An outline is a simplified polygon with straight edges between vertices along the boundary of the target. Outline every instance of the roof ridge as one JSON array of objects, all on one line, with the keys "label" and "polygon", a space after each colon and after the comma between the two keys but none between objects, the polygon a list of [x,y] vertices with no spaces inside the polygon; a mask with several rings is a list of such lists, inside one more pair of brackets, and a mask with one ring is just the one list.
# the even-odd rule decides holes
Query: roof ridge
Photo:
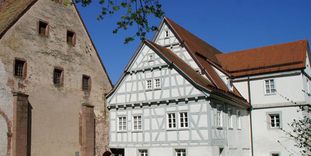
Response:
[{"label": "roof ridge", "polygon": [[218,54],[222,54],[222,52],[208,43],[203,40],[187,30],[167,17],[164,17],[164,22],[167,23],[168,27],[175,33],[177,39],[184,45],[190,55],[202,70],[204,68],[202,64],[204,64],[201,59],[201,61],[196,57],[204,57],[204,62],[206,61],[210,63],[213,66],[224,73],[224,74],[229,76],[230,74],[225,71],[221,66],[216,56]]},{"label": "roof ridge", "polygon": [[280,46],[291,44],[293,44],[301,42],[304,44],[308,44],[308,40],[306,39],[300,39],[302,40],[297,40],[295,41],[282,43],[272,44],[264,46],[259,46],[259,47],[244,49],[235,51],[227,52],[229,53],[216,54],[219,55],[224,55],[228,54],[237,53],[242,52],[240,53],[250,50],[252,50],[266,48]]}]

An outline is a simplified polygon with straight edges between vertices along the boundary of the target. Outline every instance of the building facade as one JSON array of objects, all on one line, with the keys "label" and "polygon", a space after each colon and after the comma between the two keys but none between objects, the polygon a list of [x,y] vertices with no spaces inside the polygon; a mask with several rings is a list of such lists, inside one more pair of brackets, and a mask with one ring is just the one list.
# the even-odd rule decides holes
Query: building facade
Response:
[{"label": "building facade", "polygon": [[[215,54],[219,51],[190,33],[166,17],[159,27],[160,31],[155,37],[154,41],[146,41],[141,44],[135,55],[126,68],[124,74],[114,89],[108,96],[108,106],[110,114],[110,134],[109,139],[111,151],[116,155],[139,156],[175,155],[179,156],[194,155],[198,156],[215,155],[231,155],[235,156],[250,155],[250,135],[249,106],[236,89],[230,82],[226,73],[203,58],[205,49],[211,49]],[[201,42],[203,44],[197,47],[193,41]],[[208,59],[212,61],[216,57],[211,56]]]},{"label": "building facade", "polygon": [[95,48],[75,6],[68,0],[65,6],[63,1],[41,0],[5,0],[0,3],[0,156],[38,156],[45,155],[49,156],[64,155],[86,156],[101,155],[106,149],[108,141],[108,125],[105,95],[111,88],[111,83]]},{"label": "building facade", "polygon": [[108,96],[108,107],[110,111],[110,149],[116,155],[141,156],[152,155],[172,155],[177,156],[210,155],[239,155],[270,156],[301,155],[298,148],[294,147],[295,141],[283,132],[291,132],[290,123],[294,120],[310,114],[300,110],[299,106],[310,107],[310,66],[308,41],[304,40],[229,53],[223,53],[189,32],[168,18],[164,18],[153,40],[143,42],[126,68],[123,75],[114,89]]},{"label": "building facade", "polygon": [[[252,122],[253,146],[253,152],[255,156],[266,156],[301,155],[300,150],[294,146],[295,141],[287,135],[283,131],[292,132],[292,128],[288,125],[295,119],[302,119],[304,115],[310,115],[300,109],[299,106],[305,106],[310,107],[310,73],[309,46],[307,40],[301,40],[293,42],[269,46],[235,52],[224,54],[217,56],[222,63],[222,67],[232,75],[234,84],[243,96],[252,106],[251,116]],[[238,60],[244,60],[242,63]]]}]

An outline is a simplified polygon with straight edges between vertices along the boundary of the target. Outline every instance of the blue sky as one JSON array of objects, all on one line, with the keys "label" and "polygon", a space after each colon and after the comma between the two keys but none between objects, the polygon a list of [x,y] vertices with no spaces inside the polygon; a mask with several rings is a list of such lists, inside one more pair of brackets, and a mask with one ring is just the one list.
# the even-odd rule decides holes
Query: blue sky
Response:
[{"label": "blue sky", "polygon": [[[215,47],[225,53],[238,50],[251,48],[305,39],[311,40],[311,0],[190,0],[162,0],[163,8],[166,13],[166,16],[201,38]],[[115,27],[118,16],[108,16],[103,20],[97,22],[96,17],[100,11],[100,6],[93,0],[93,4],[85,8],[78,6],[79,10],[107,70],[110,78],[114,85],[122,74],[125,67],[136,50],[140,42],[138,39],[124,46],[123,41],[125,37],[133,34],[134,30],[122,31],[117,34],[112,34],[112,31]],[[159,25],[160,19],[152,19],[151,22],[155,25]],[[153,33],[148,35],[150,40],[154,35]]]}]

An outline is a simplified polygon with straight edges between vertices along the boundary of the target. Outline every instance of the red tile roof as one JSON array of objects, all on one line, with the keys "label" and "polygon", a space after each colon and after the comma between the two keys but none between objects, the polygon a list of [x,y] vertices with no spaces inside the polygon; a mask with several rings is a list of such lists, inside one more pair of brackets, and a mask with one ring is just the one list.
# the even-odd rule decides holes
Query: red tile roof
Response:
[{"label": "red tile roof", "polygon": [[263,47],[251,49],[228,53],[226,54],[217,54],[216,56],[221,65],[223,69],[230,73],[234,77],[240,77],[267,73],[285,71],[305,68],[306,54],[308,50],[308,40],[300,40],[293,42],[287,43],[274,45]]},{"label": "red tile roof", "polygon": [[[215,87],[224,91],[229,92],[228,88],[226,85],[213,68],[214,67],[220,71],[227,75],[230,75],[218,65],[220,64],[217,59],[216,55],[221,54],[222,54],[220,51],[193,34],[191,33],[181,26],[177,24],[169,18],[165,17],[164,21],[167,25],[173,32],[174,34],[179,40],[182,44],[184,44],[191,57],[196,61],[198,65],[202,70],[205,75],[210,79]],[[241,95],[234,86],[233,93],[238,96],[242,96]]]},{"label": "red tile roof", "polygon": [[[206,65],[209,67],[207,70],[210,74],[210,77],[215,78],[216,78],[215,82],[222,84],[221,88],[216,87],[215,85],[208,81],[208,80],[198,73],[189,65],[179,57],[173,52],[170,50],[155,43],[148,41],[143,42],[148,46],[163,59],[167,61],[168,64],[172,64],[176,69],[176,70],[181,72],[193,82],[195,83],[203,89],[205,89],[211,91],[212,93],[215,92],[219,94],[227,95],[227,96],[232,98],[232,97],[239,101],[239,105],[245,107],[249,107],[249,105],[246,101],[239,93],[235,88],[233,92],[228,91],[227,87],[226,86],[215,71],[210,65]],[[207,63],[209,62],[204,61]]]}]

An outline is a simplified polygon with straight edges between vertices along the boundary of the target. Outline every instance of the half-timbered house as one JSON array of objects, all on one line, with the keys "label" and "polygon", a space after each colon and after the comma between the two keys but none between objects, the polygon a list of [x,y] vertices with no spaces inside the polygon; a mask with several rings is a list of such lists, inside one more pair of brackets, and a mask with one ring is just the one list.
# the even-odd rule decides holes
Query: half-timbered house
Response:
[{"label": "half-timbered house", "polygon": [[110,131],[109,142],[111,150],[115,155],[140,156],[153,156],[164,155],[189,156],[224,155],[228,153],[233,156],[250,155],[250,126],[249,113],[248,109],[250,106],[233,85],[227,72],[219,66],[215,55],[221,53],[220,51],[189,32],[168,18],[164,18],[153,41],[144,41],[139,47],[136,53],[127,66],[121,78],[114,89],[108,96],[108,108],[110,111]]}]

